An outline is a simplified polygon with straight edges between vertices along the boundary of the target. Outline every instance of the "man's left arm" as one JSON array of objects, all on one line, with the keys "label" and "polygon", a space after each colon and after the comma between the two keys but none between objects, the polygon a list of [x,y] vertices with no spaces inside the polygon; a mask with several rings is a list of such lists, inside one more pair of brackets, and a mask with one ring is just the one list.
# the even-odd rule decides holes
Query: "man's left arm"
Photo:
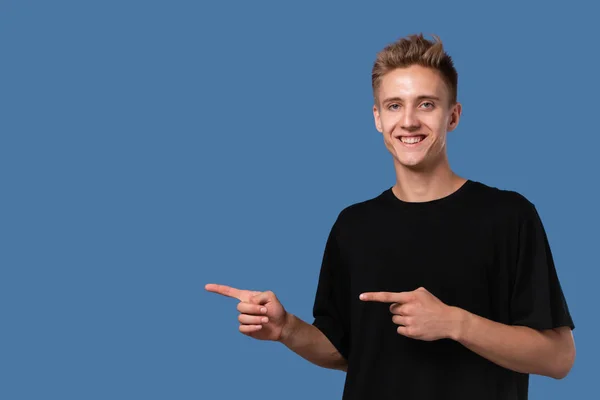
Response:
[{"label": "man's left arm", "polygon": [[449,307],[448,312],[456,314],[453,318],[456,322],[452,330],[448,333],[448,337],[455,340],[479,355],[501,366],[518,372],[542,375],[558,379],[566,377],[574,364],[575,356],[575,345],[571,329],[567,326],[544,330],[538,330],[523,326],[512,326],[492,321],[456,307]]},{"label": "man's left arm", "polygon": [[397,333],[415,339],[430,341],[446,338],[453,339],[477,354],[503,367],[517,372],[542,375],[558,379],[564,378],[572,368],[575,357],[575,346],[571,330],[569,326],[545,330],[537,330],[523,326],[507,325],[484,318],[457,307],[446,305],[423,287],[414,291],[398,293],[388,292],[376,292],[364,293],[360,296],[360,300],[389,303],[393,322],[398,325]]}]

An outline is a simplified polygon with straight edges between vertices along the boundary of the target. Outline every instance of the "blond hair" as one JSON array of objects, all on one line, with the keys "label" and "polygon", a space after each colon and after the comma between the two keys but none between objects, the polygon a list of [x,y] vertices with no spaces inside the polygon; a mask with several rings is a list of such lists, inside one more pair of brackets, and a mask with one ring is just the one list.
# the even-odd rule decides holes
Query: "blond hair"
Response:
[{"label": "blond hair", "polygon": [[457,103],[457,95],[458,75],[451,57],[445,51],[441,40],[437,35],[432,35],[433,41],[425,39],[423,34],[413,34],[400,39],[395,42],[390,44],[378,53],[372,71],[372,85],[374,97],[377,98],[376,94],[384,75],[398,68],[405,68],[414,65],[418,65],[436,70],[441,76],[448,87],[450,95],[450,100],[451,104]]}]

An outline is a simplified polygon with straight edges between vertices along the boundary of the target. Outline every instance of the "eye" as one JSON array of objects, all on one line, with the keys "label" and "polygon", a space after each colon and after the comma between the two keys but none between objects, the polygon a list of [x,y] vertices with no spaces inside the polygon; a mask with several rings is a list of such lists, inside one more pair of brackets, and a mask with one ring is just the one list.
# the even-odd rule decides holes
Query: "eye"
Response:
[{"label": "eye", "polygon": [[421,106],[427,109],[430,109],[434,107],[434,104],[431,102],[423,102]]},{"label": "eye", "polygon": [[388,107],[389,110],[394,111],[398,110],[400,106],[399,104],[393,103],[395,104],[390,104]]}]

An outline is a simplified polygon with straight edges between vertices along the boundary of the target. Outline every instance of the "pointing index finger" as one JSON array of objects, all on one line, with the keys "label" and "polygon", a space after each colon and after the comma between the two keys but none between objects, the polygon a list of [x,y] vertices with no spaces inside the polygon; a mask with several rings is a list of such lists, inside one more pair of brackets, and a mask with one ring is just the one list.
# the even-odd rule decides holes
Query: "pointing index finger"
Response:
[{"label": "pointing index finger", "polygon": [[364,301],[368,301],[388,303],[404,303],[410,301],[412,298],[411,294],[407,292],[366,292],[359,295],[360,300]]},{"label": "pointing index finger", "polygon": [[235,298],[241,301],[247,300],[248,295],[245,293],[246,291],[234,288],[229,286],[217,284],[208,284],[204,287],[207,291],[223,295],[228,297]]}]

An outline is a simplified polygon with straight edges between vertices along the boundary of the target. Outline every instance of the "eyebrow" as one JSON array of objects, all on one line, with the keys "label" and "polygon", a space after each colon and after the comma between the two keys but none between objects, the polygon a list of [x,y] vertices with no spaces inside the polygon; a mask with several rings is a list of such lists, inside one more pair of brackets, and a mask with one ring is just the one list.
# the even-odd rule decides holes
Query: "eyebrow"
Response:
[{"label": "eyebrow", "polygon": [[[417,99],[418,101],[427,99],[430,100],[435,100],[440,101],[440,98],[436,96],[432,95],[421,95],[416,97],[416,101]],[[399,97],[392,97],[384,99],[383,103],[395,102],[397,101],[402,103],[403,99]]]}]

